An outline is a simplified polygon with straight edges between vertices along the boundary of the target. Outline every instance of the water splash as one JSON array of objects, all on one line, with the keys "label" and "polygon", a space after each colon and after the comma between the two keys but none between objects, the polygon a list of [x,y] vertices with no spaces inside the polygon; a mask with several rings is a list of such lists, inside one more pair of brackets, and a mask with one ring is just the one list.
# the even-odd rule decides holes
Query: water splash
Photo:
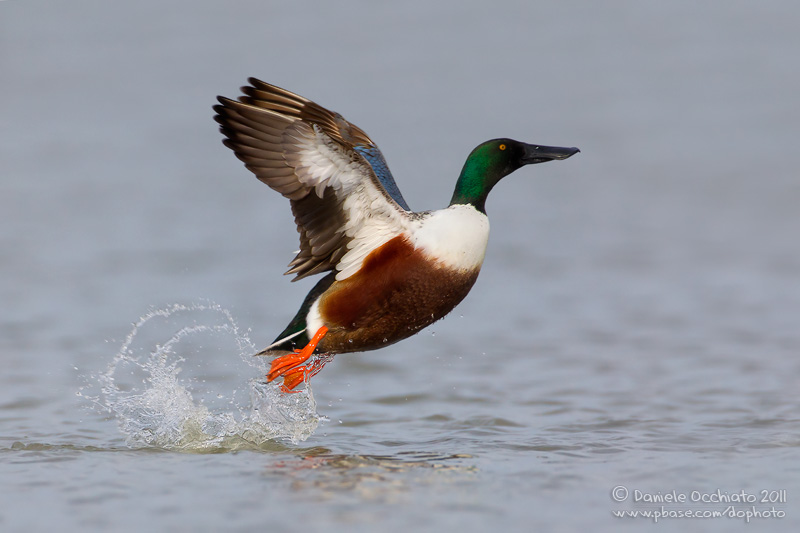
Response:
[{"label": "water splash", "polygon": [[[98,407],[114,416],[129,446],[200,451],[217,451],[259,447],[278,440],[287,440],[296,443],[306,440],[314,431],[322,418],[316,413],[316,403],[309,387],[293,395],[282,393],[275,383],[266,384],[263,377],[251,380],[243,387],[228,391],[232,383],[241,383],[241,376],[256,374],[262,377],[267,371],[264,358],[254,358],[255,346],[239,329],[229,311],[214,303],[188,305],[176,304],[164,309],[151,310],[136,322],[106,371],[94,377],[78,394],[89,399]],[[91,388],[100,388],[94,396]]]}]

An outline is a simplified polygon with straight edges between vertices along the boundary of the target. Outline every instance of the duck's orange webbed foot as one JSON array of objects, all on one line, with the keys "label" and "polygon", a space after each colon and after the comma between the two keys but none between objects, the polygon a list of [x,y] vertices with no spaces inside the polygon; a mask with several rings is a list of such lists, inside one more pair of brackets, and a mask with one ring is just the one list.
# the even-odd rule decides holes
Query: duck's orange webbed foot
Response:
[{"label": "duck's orange webbed foot", "polygon": [[320,341],[328,331],[327,326],[321,326],[307,345],[301,350],[297,350],[293,353],[279,357],[272,361],[269,373],[267,375],[267,381],[270,382],[281,376],[285,377],[281,389],[285,392],[289,392],[300,384],[305,378],[306,372],[310,372],[309,377],[319,372],[325,363],[323,361],[317,368],[317,361],[313,362],[307,369],[306,366],[299,366],[310,358]]},{"label": "duck's orange webbed foot", "polygon": [[307,380],[318,373],[333,357],[332,355],[322,354],[309,365],[304,365],[292,368],[283,375],[284,380],[281,386],[281,390],[286,393],[294,393],[299,391],[292,390],[305,380]]}]

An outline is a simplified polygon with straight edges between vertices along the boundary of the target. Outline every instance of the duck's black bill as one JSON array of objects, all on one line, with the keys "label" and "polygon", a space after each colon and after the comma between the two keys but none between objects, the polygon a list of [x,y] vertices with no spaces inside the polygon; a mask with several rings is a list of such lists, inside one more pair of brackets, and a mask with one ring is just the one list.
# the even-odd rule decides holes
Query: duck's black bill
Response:
[{"label": "duck's black bill", "polygon": [[522,160],[524,164],[533,164],[556,160],[561,160],[566,159],[579,152],[579,149],[575,147],[565,148],[567,147],[555,147],[536,145],[525,144],[525,152]]}]

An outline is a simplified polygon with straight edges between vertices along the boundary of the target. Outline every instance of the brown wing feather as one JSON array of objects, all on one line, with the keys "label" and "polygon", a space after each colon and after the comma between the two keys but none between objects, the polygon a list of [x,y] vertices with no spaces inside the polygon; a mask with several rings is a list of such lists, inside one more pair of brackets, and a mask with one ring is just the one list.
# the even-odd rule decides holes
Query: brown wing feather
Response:
[{"label": "brown wing feather", "polygon": [[[287,274],[296,274],[294,280],[333,269],[348,251],[348,243],[353,239],[344,232],[349,217],[342,205],[345,199],[334,186],[314,186],[314,169],[303,168],[303,158],[307,156],[309,143],[322,132],[332,144],[326,149],[337,150],[336,156],[342,162],[353,163],[359,174],[369,180],[386,200],[405,213],[384,189],[368,162],[351,148],[356,144],[373,145],[372,141],[361,129],[351,124],[338,114],[330,111],[298,95],[250,77],[251,86],[241,88],[245,94],[237,101],[218,96],[219,105],[214,106],[217,121],[224,136],[224,142],[257,178],[289,199],[300,236],[300,250],[290,264]],[[326,148],[320,144],[315,148]]]},{"label": "brown wing feather", "polygon": [[326,109],[312,101],[286,90],[251,77],[247,80],[253,85],[240,88],[246,96],[240,97],[239,100],[254,106],[275,111],[290,116],[318,124],[326,134],[335,140],[349,146],[357,144],[374,144],[364,131],[347,121],[338,113]]}]

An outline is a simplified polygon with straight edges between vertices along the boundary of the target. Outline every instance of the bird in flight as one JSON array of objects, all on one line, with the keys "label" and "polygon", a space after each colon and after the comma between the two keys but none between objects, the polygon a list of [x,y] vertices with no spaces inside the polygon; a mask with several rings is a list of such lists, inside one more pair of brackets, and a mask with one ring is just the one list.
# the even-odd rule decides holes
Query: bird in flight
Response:
[{"label": "bird in flight", "polygon": [[301,96],[251,77],[237,101],[220,96],[214,109],[225,143],[257,178],[290,200],[300,238],[300,249],[286,273],[295,275],[295,280],[326,272],[305,298],[295,316],[274,342],[256,355],[276,356],[267,375],[268,382],[283,377],[282,390],[289,392],[321,370],[334,354],[378,349],[411,336],[448,314],[467,294],[478,277],[488,243],[489,223],[485,210],[486,197],[499,180],[525,165],[565,159],[577,153],[578,149],[528,144],[505,138],[489,140],[476,147],[467,158],[448,207],[434,211],[412,212],[401,194],[378,147],[365,132],[339,115]]}]

